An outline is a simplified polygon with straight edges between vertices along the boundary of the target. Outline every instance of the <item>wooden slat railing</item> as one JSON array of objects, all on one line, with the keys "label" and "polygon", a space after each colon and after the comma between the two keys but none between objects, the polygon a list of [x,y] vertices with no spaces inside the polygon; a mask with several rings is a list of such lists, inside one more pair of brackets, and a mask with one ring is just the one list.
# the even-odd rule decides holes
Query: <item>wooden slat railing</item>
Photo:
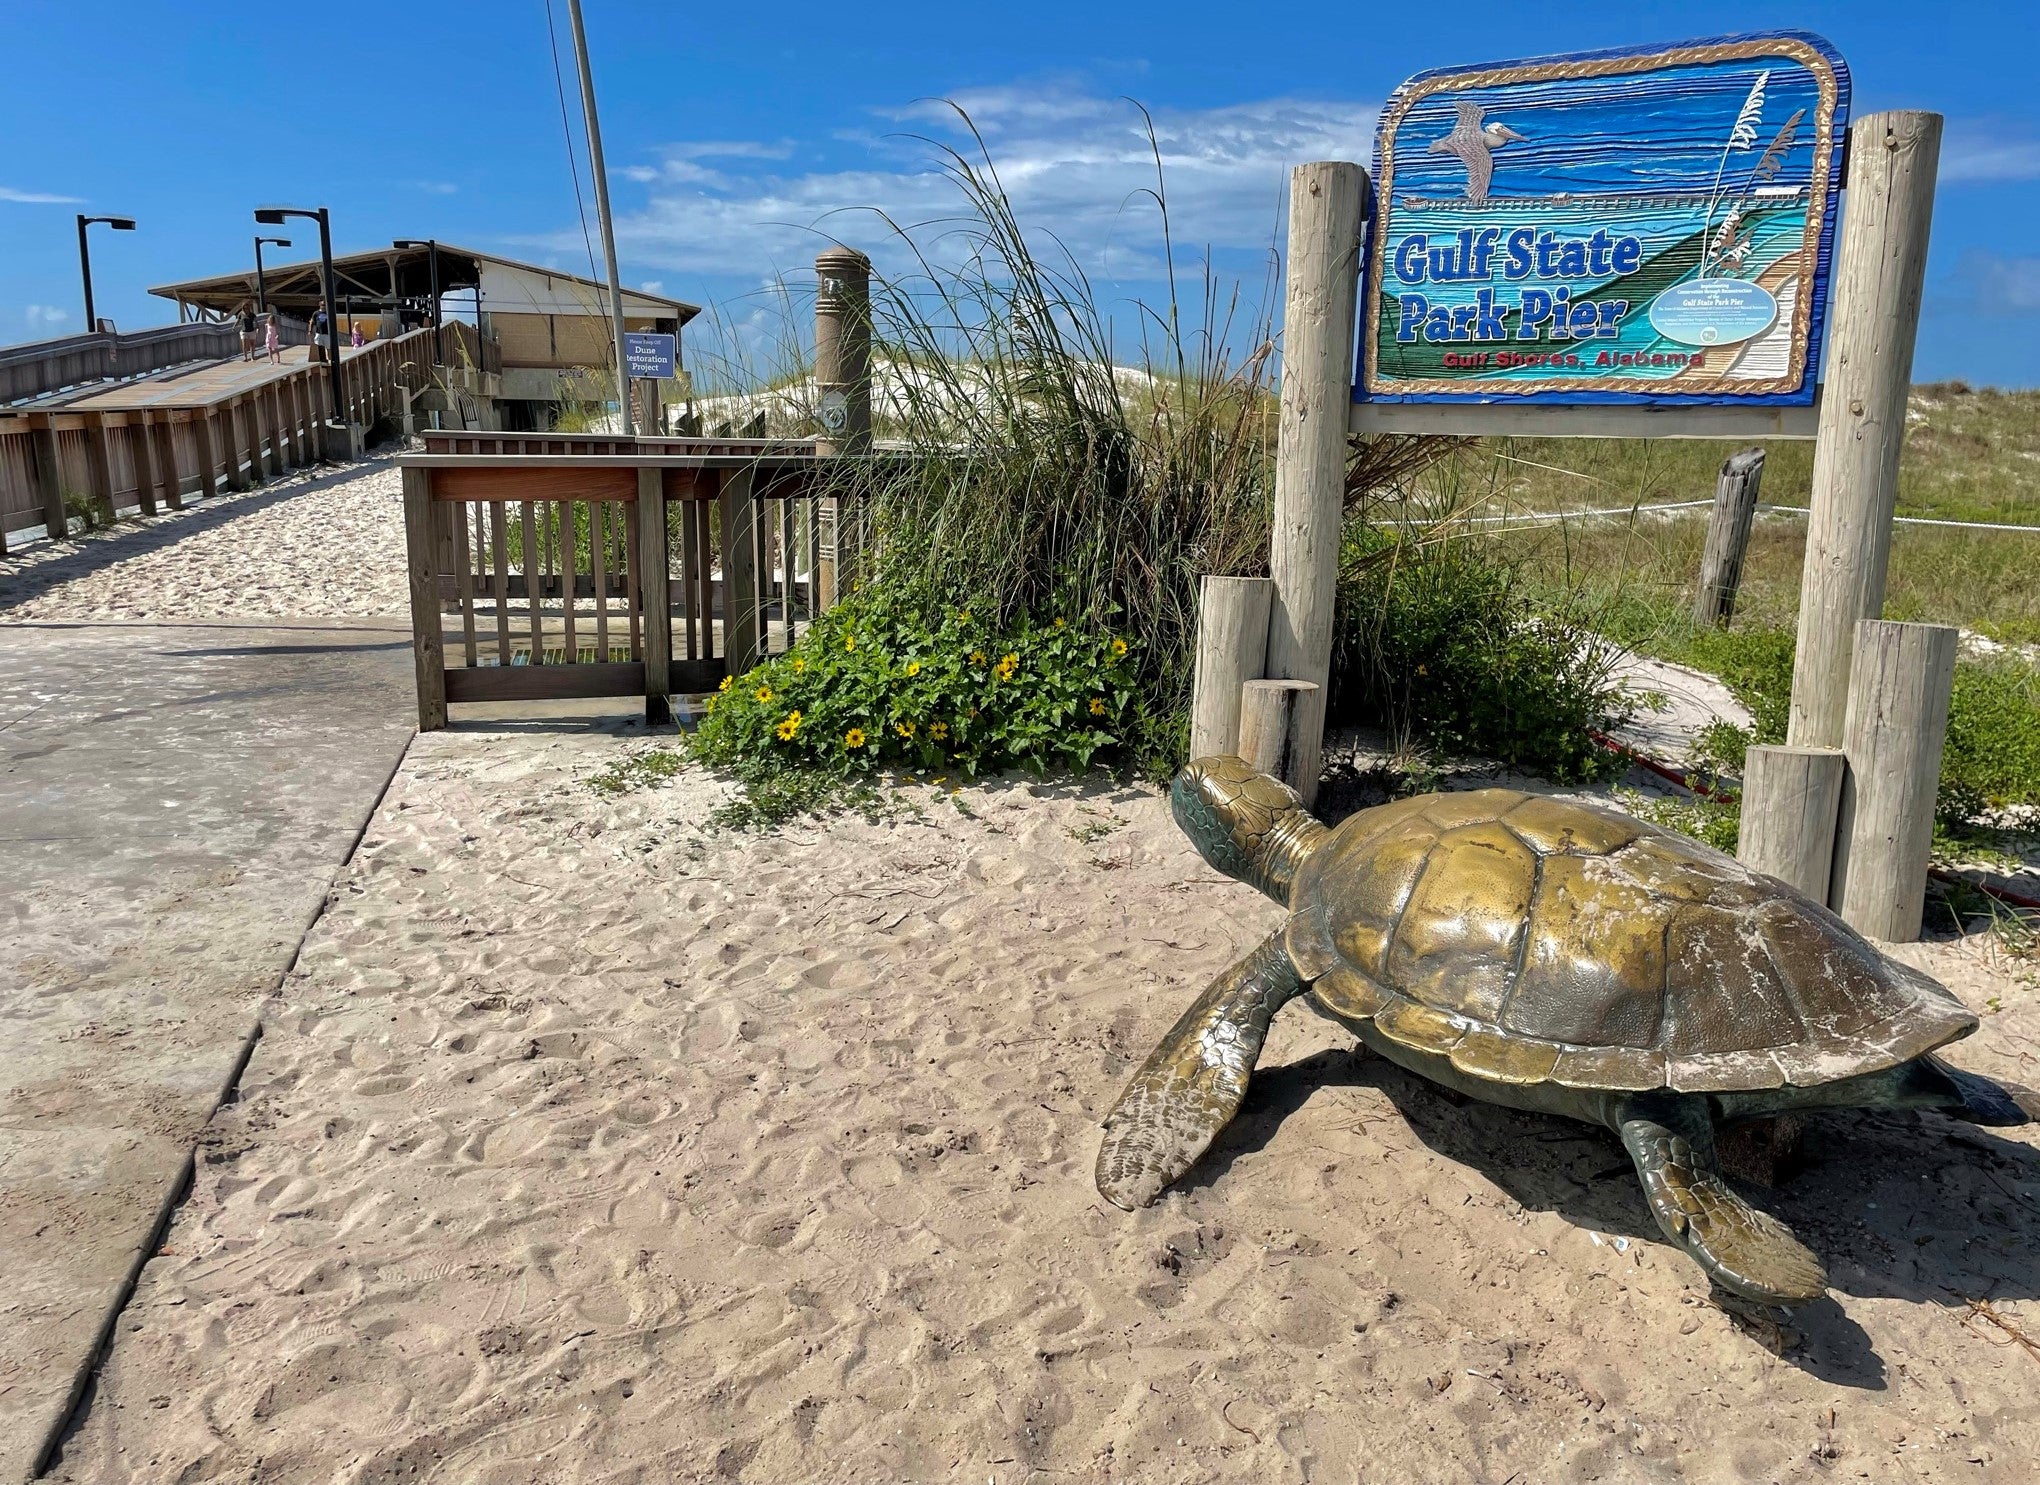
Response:
[{"label": "wooden slat railing", "polygon": [[[104,523],[131,509],[150,516],[162,508],[181,509],[184,499],[245,488],[323,457],[323,425],[332,412],[324,364],[298,364],[255,385],[186,403],[158,400],[144,406],[0,412],[0,553],[10,533],[39,526],[52,533],[67,530],[70,503],[85,501]],[[384,417],[397,419],[433,375],[431,330],[420,329],[347,355],[341,363],[343,394],[350,421],[367,426]]]},{"label": "wooden slat railing", "polygon": [[[420,728],[444,727],[450,703],[644,695],[648,718],[665,719],[671,694],[700,693],[791,644],[815,615],[816,456],[801,444],[770,452],[727,441],[635,440],[630,453],[427,453],[402,460]],[[678,454],[654,445],[689,443]]]},{"label": "wooden slat railing", "polygon": [[202,323],[159,327],[125,334],[88,333],[49,341],[0,347],[0,404],[19,402],[90,383],[135,377],[194,361],[232,355],[238,350],[238,331],[234,325]]}]

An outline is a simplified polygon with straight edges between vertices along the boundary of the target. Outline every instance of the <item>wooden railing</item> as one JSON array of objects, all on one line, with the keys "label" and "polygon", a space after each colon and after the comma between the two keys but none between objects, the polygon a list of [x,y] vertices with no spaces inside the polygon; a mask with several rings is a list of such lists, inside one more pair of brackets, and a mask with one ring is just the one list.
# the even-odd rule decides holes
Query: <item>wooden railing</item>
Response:
[{"label": "wooden railing", "polygon": [[[307,362],[242,389],[190,401],[98,409],[92,406],[44,411],[0,413],[0,552],[5,552],[7,533],[39,525],[56,534],[68,529],[67,501],[83,501],[107,524],[128,508],[153,516],[160,508],[181,509],[184,499],[249,488],[262,480],[325,457],[324,428],[332,413],[326,366]],[[433,376],[431,330],[422,329],[345,354],[341,365],[343,397],[349,421],[367,428],[383,417],[398,418]]]},{"label": "wooden railing", "polygon": [[126,334],[89,333],[55,340],[0,348],[0,404],[12,403],[95,382],[136,377],[193,361],[232,355],[238,348],[238,332],[232,325],[200,323],[160,327]]},{"label": "wooden railing", "polygon": [[[814,576],[817,459],[806,444],[762,448],[730,441],[609,439],[623,451],[564,454],[429,452],[402,460],[420,727],[444,727],[449,703],[642,695],[650,718],[668,717],[670,695],[710,691],[724,678],[792,645],[821,606]],[[518,441],[527,435],[433,435],[427,443]]]}]

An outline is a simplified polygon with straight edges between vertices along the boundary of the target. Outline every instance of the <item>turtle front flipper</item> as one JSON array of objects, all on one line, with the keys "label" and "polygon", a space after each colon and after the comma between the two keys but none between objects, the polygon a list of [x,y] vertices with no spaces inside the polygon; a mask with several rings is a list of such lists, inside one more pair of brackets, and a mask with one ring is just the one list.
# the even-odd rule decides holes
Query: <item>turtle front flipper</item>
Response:
[{"label": "turtle front flipper", "polygon": [[1148,1204],[1201,1157],[1240,1106],[1274,1012],[1304,988],[1278,931],[1214,981],[1148,1056],[1107,1117],[1095,1174],[1098,1190],[1109,1201],[1127,1211]]},{"label": "turtle front flipper", "polygon": [[1674,1095],[1633,1099],[1621,1110],[1618,1129],[1637,1169],[1654,1216],[1668,1238],[1691,1255],[1720,1287],[1739,1297],[1765,1304],[1794,1305],[1817,1299],[1826,1291],[1826,1276],[1821,1262],[1778,1219],[1748,1204],[1727,1185],[1718,1166],[1711,1118],[1704,1103]]}]

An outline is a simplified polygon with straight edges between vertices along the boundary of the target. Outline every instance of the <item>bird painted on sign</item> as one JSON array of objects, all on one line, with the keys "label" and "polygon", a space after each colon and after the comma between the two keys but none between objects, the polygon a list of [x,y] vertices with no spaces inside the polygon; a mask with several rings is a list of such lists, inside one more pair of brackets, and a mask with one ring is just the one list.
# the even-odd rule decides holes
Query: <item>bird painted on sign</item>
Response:
[{"label": "bird painted on sign", "polygon": [[1493,170],[1493,152],[1509,142],[1524,142],[1526,137],[1499,121],[1483,124],[1484,108],[1478,103],[1466,99],[1455,104],[1458,122],[1450,133],[1430,144],[1427,154],[1451,154],[1461,161],[1469,174],[1465,194],[1468,200],[1478,202],[1486,199]]}]

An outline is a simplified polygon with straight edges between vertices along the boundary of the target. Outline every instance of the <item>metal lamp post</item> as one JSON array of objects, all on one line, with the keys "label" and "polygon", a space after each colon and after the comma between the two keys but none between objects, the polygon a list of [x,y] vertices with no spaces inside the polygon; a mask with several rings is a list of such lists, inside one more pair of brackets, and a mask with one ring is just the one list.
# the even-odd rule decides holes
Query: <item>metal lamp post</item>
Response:
[{"label": "metal lamp post", "polygon": [[295,216],[316,220],[320,234],[323,301],[327,322],[327,353],[333,417],[335,422],[345,426],[347,422],[341,379],[329,213],[327,208],[305,209],[273,206],[257,209],[254,215],[257,222],[264,225],[282,225],[287,218]]},{"label": "metal lamp post", "polygon": [[254,237],[254,246],[257,281],[258,312],[267,314],[266,293],[266,284],[263,261],[262,248],[266,244],[288,248],[292,246],[291,240],[278,237],[265,237],[258,235]]},{"label": "metal lamp post", "polygon": [[439,265],[436,240],[395,240],[392,245],[398,250],[414,250],[423,246],[428,251],[431,303],[431,322],[434,339],[434,363],[443,364],[444,360],[441,344],[440,326],[441,322]]},{"label": "metal lamp post", "polygon": [[97,325],[91,275],[87,230],[90,225],[104,224],[117,231],[134,231],[137,225],[134,219],[109,216],[88,216],[81,214],[76,217],[79,246],[87,334],[96,333]]}]

